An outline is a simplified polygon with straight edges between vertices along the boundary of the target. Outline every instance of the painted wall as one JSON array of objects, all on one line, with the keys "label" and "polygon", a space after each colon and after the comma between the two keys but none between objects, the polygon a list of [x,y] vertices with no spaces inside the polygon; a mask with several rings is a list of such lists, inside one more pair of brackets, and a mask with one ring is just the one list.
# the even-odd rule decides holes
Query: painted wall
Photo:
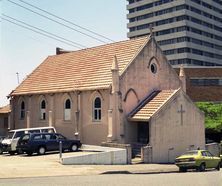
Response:
[{"label": "painted wall", "polygon": [[[180,81],[177,74],[168,63],[165,57],[162,53],[160,49],[156,44],[156,42],[151,39],[147,44],[140,52],[138,55],[127,68],[126,72],[123,73],[120,79],[120,90],[122,94],[123,98],[123,102],[122,104],[124,113],[123,114],[124,118],[128,116],[126,115],[136,107],[138,103],[155,90],[174,89],[178,89],[180,86]],[[131,130],[135,132],[135,126],[129,123],[125,119],[125,141],[126,143],[132,140],[132,138],[130,135],[132,134]],[[157,66],[156,73],[151,73],[151,64],[153,63]]]},{"label": "painted wall", "polygon": [[[52,94],[38,95],[14,97],[11,102],[13,105],[13,112],[11,128],[19,128],[34,127],[49,126],[50,124],[56,128],[57,132],[62,134],[69,138],[73,139],[77,138],[81,139],[82,143],[93,144],[99,145],[102,142],[106,141],[107,135],[108,120],[107,115],[108,110],[109,106],[109,90],[102,90],[100,91],[88,91],[77,93],[78,92]],[[102,102],[102,116],[101,121],[93,121],[92,111],[93,105],[93,101],[97,96],[101,98]],[[64,120],[64,104],[67,99],[71,99],[71,111],[70,120]],[[40,120],[40,103],[43,98],[46,102],[46,120]],[[26,114],[24,119],[20,119],[20,107],[21,101],[25,101],[25,108]],[[29,111],[29,116],[30,124],[28,124],[27,111]]]},{"label": "painted wall", "polygon": [[[160,163],[174,162],[175,158],[183,153],[187,150],[191,150],[199,148],[203,149],[205,146],[204,114],[201,112],[199,110],[185,94],[180,90],[164,107],[161,111],[154,115],[150,122],[150,127],[151,131],[150,135],[150,144],[152,147],[152,161]],[[182,110],[184,110],[182,118],[179,111],[183,105]]]}]

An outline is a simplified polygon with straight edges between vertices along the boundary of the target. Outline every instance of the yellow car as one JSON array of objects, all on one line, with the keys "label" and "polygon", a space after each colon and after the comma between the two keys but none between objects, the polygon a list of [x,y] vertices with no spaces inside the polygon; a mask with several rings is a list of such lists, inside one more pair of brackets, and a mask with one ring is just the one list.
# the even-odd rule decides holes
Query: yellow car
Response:
[{"label": "yellow car", "polygon": [[216,168],[219,172],[220,168],[220,164],[221,160],[220,157],[216,157],[212,155],[209,151],[205,150],[195,150],[191,151],[188,151],[175,159],[175,164],[179,167],[179,171],[182,172],[186,172],[188,168],[189,169],[195,169],[198,171],[203,171],[207,168]]}]

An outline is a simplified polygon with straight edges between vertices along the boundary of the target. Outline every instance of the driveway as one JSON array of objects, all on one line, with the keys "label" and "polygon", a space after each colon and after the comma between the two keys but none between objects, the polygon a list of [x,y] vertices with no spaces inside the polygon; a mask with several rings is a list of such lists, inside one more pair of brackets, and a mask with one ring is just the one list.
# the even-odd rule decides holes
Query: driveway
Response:
[{"label": "driveway", "polygon": [[[49,153],[47,154],[42,156],[36,155],[31,156],[23,155],[17,155],[11,156],[7,154],[0,155],[0,160],[1,164],[0,169],[0,178],[6,178],[27,177],[50,176],[65,175],[79,175],[80,171],[84,176],[84,174],[89,172],[92,168],[88,166],[75,165],[67,166],[60,164],[59,154],[57,153]],[[63,157],[73,156],[92,153],[94,152],[84,152],[80,151],[78,152],[69,152],[63,153]]]},{"label": "driveway", "polygon": [[[18,178],[33,177],[66,176],[87,175],[110,174],[146,174],[167,173],[178,172],[178,168],[174,165],[170,164],[142,164],[120,165],[63,165],[60,163],[59,154],[57,153],[52,153],[41,156],[35,155],[31,156],[23,155],[17,155],[11,156],[7,154],[0,155],[0,178]],[[63,157],[76,156],[95,153],[96,152],[82,151],[77,152],[71,152],[63,153]]]}]

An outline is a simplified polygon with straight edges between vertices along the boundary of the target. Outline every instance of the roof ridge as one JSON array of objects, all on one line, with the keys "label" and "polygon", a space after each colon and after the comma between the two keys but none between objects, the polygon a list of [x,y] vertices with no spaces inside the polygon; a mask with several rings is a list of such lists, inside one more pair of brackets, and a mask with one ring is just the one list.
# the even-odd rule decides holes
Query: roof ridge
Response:
[{"label": "roof ridge", "polygon": [[[10,93],[10,96],[17,95],[26,94],[47,93],[47,87],[48,85],[48,90],[52,91],[57,92],[57,90],[73,90],[78,88],[79,89],[95,88],[96,89],[100,87],[109,87],[112,82],[111,69],[112,61],[115,54],[119,63],[120,73],[124,69],[127,64],[131,62],[135,55],[146,42],[148,37],[142,37],[144,38],[131,39],[94,47],[76,51],[69,53],[51,56],[49,56],[26,77],[23,81],[14,91]],[[76,83],[76,78],[80,82],[81,80],[81,84]]]},{"label": "roof ridge", "polygon": [[[111,43],[103,44],[99,45],[86,48],[77,50],[71,51],[67,53],[59,54],[60,57],[61,56],[68,55],[74,53],[84,51],[91,50],[107,46],[114,45],[115,45],[126,42],[127,44],[127,42],[131,42],[136,40],[140,41],[138,40],[142,40],[146,38],[147,38],[147,36],[143,36],[143,37],[134,38],[130,39],[127,39]],[[48,56],[50,57],[53,57],[58,56],[57,54],[53,55]]]}]

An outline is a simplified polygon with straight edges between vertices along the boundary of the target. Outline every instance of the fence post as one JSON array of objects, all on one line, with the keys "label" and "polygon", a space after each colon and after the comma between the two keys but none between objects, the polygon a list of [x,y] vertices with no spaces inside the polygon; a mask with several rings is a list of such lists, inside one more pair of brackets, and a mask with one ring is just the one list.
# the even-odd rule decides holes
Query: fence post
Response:
[{"label": "fence post", "polygon": [[62,157],[62,141],[59,141],[59,156],[61,160]]}]

